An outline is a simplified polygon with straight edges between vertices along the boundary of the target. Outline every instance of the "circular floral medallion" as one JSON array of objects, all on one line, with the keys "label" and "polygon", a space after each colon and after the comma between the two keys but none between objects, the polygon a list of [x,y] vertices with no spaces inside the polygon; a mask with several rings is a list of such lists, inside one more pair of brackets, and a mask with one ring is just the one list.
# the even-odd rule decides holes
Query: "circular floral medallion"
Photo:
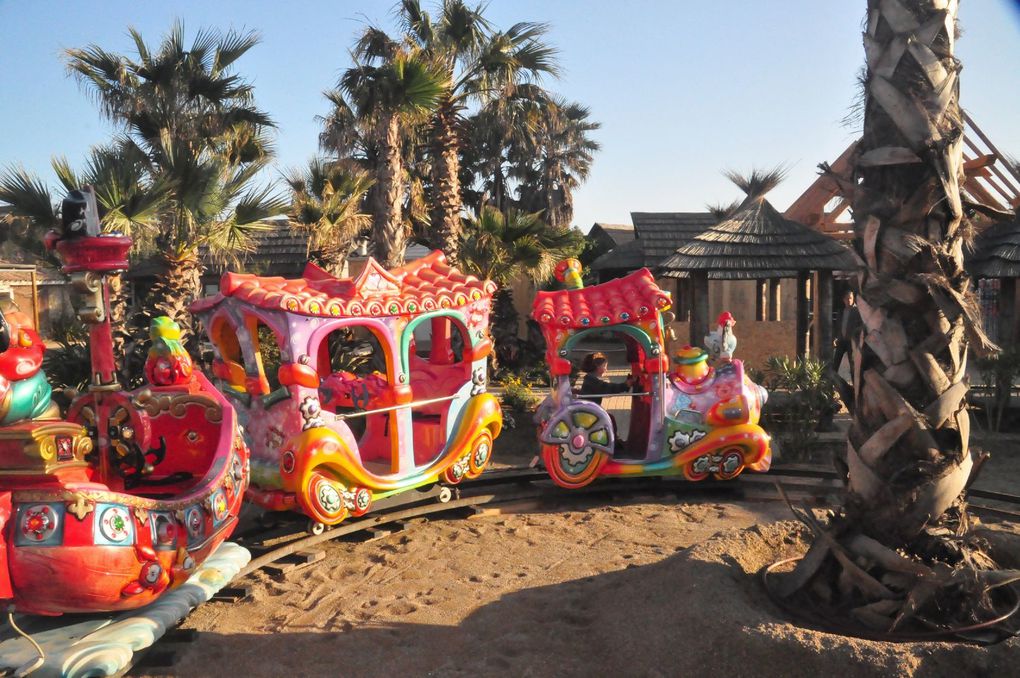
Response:
[{"label": "circular floral medallion", "polygon": [[130,536],[130,515],[126,509],[118,506],[113,506],[105,509],[102,514],[99,522],[100,530],[104,538],[115,543],[121,543],[127,540]]},{"label": "circular floral medallion", "polygon": [[31,542],[42,542],[52,536],[58,527],[58,516],[50,506],[44,505],[29,506],[23,510],[20,529],[23,536]]},{"label": "circular floral medallion", "polygon": [[195,537],[201,535],[204,522],[200,507],[194,506],[187,509],[185,516],[185,523],[190,536]]},{"label": "circular floral medallion", "polygon": [[342,498],[339,492],[329,483],[324,481],[319,483],[317,490],[317,499],[324,510],[329,513],[335,513],[340,510],[342,503]]},{"label": "circular floral medallion", "polygon": [[150,587],[155,586],[159,581],[163,571],[162,565],[155,561],[147,561],[142,567],[139,579],[142,584]]}]

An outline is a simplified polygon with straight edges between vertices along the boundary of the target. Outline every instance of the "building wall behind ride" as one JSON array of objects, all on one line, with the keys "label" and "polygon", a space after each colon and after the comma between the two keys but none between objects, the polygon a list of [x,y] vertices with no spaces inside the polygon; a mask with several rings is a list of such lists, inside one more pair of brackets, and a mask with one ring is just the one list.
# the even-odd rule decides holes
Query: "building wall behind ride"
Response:
[{"label": "building wall behind ride", "polygon": [[[756,321],[756,282],[752,280],[709,280],[709,313],[710,331],[715,329],[715,320],[722,311],[730,311],[736,320],[735,333],[738,341],[736,356],[749,367],[762,368],[770,356],[796,355],[796,279],[782,279],[781,286],[780,321]],[[672,324],[677,340],[675,348],[688,343],[690,325],[689,321],[679,320]],[[660,278],[655,281],[661,288],[670,291],[678,308],[676,279]],[[697,337],[697,345],[703,345],[703,339]],[[816,311],[815,318],[820,317]]]}]

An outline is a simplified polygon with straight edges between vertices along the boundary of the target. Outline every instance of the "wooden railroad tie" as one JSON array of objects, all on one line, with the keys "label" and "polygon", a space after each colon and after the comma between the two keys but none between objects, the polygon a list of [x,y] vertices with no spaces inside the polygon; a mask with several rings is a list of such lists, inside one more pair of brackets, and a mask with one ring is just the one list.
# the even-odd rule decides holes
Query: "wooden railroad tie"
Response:
[{"label": "wooden railroad tie", "polygon": [[285,556],[273,563],[263,567],[264,572],[272,576],[281,576],[294,570],[308,566],[324,559],[325,555],[325,550],[301,550]]}]

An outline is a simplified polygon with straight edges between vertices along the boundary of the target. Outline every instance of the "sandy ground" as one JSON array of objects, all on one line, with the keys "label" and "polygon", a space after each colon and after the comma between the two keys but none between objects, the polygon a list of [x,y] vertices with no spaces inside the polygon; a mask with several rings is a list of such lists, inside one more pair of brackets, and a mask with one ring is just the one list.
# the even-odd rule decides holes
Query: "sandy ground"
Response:
[{"label": "sandy ground", "polygon": [[1015,641],[985,649],[937,643],[882,644],[801,629],[783,620],[764,594],[758,574],[762,566],[805,549],[800,528],[777,503],[636,503],[623,506],[571,503],[531,513],[414,522],[403,532],[369,544],[329,544],[325,560],[277,579],[258,573],[252,598],[237,604],[212,603],[197,609],[185,626],[200,631],[197,641],[187,644],[172,674],[182,676],[498,676],[815,676],[836,670],[840,676],[905,675],[927,676],[1014,675],[1020,647]]},{"label": "sandy ground", "polygon": [[[200,631],[197,641],[183,645],[177,665],[160,675],[257,677],[264,676],[771,676],[1017,676],[1020,646],[1016,639],[988,649],[938,643],[885,644],[806,630],[787,622],[764,594],[758,574],[762,567],[805,549],[800,528],[779,503],[658,500],[609,505],[573,499],[528,513],[411,522],[405,531],[371,543],[328,543],[325,560],[275,579],[261,572],[247,581],[254,585],[253,598],[234,604],[210,603],[196,610],[184,626]],[[1020,494],[1020,443],[999,441],[974,444],[993,453],[977,486]],[[532,454],[525,431],[505,437],[500,462],[519,466]]]}]

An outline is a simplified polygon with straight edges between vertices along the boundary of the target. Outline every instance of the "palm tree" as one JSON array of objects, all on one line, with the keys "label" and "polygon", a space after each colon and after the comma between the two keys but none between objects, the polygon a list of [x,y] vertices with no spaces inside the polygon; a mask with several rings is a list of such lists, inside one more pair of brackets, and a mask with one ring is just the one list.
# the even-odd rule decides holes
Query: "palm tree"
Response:
[{"label": "palm tree", "polygon": [[304,172],[293,172],[286,178],[292,192],[290,220],[311,232],[310,245],[323,268],[335,276],[343,275],[348,254],[356,238],[371,226],[371,216],[361,211],[366,197],[373,182],[366,172],[349,163],[329,162],[314,158]]},{"label": "palm tree", "polygon": [[527,279],[537,284],[547,281],[560,260],[576,256],[584,245],[584,237],[573,229],[549,226],[541,218],[541,213],[526,213],[513,209],[503,212],[491,206],[483,206],[479,216],[473,216],[465,221],[460,244],[460,267],[465,272],[496,282],[499,288],[494,298],[492,332],[497,354],[503,362],[515,351],[518,330],[511,286],[515,280]]},{"label": "palm tree", "polygon": [[[92,149],[80,173],[76,173],[64,157],[55,157],[50,163],[64,193],[90,184],[95,192],[104,231],[115,231],[142,238],[151,237],[168,196],[168,185],[150,176],[147,171],[147,160],[132,144],[117,143]],[[36,176],[19,167],[7,167],[0,176],[0,201],[11,207],[7,219],[24,219],[29,227],[24,236],[26,248],[38,247],[47,231],[60,225],[59,198],[55,197],[53,190]]]},{"label": "palm tree", "polygon": [[[99,209],[101,226],[105,232],[115,231],[131,235],[141,242],[142,247],[151,242],[169,195],[168,185],[149,176],[147,159],[132,144],[116,143],[108,146],[93,148],[80,172],[74,172],[65,158],[53,158],[52,165],[63,193],[88,185],[93,186]],[[6,219],[9,230],[17,233],[16,244],[43,257],[52,258],[42,245],[44,234],[60,226],[60,199],[48,185],[22,168],[6,168],[0,178],[0,200],[12,208]],[[119,364],[124,365],[125,348],[132,337],[132,329],[127,322],[128,302],[121,275],[110,275],[110,311],[114,334],[114,346]],[[84,348],[80,343],[81,337],[68,327],[63,336],[53,337],[62,343],[62,348],[54,353],[50,363],[59,363],[62,356],[80,356]]]},{"label": "palm tree", "polygon": [[[378,167],[379,147],[375,139],[373,123],[367,118],[358,118],[344,93],[338,88],[324,93],[331,106],[329,115],[316,117],[324,127],[319,136],[320,149],[331,157],[331,162],[339,162],[348,167],[358,168],[373,176]],[[403,232],[422,242],[430,243],[428,208],[426,204],[424,182],[428,173],[427,164],[423,158],[421,134],[423,115],[403,115],[400,120],[401,184],[404,188],[404,197],[400,214],[404,225]],[[370,212],[375,212],[378,204],[375,180],[365,199]]]},{"label": "palm tree", "polygon": [[522,148],[533,148],[536,142],[534,137],[544,107],[551,105],[551,99],[545,91],[536,85],[524,84],[515,87],[504,96],[493,99],[465,121],[465,142],[461,149],[461,176],[462,196],[468,208],[480,213],[483,203],[502,211],[514,207],[519,207],[513,198],[514,188],[515,164],[524,154]]},{"label": "palm tree", "polygon": [[852,198],[855,226],[855,249],[863,263],[857,278],[864,329],[854,342],[854,393],[850,405],[854,417],[848,440],[849,492],[843,511],[824,527],[807,514],[800,515],[819,536],[786,585],[787,593],[826,590],[827,605],[853,608],[853,617],[886,631],[907,626],[917,616],[942,629],[970,625],[974,620],[995,617],[996,596],[988,590],[1016,579],[1016,572],[1002,572],[969,534],[963,491],[974,468],[969,443],[966,368],[968,346],[980,353],[989,349],[963,266],[963,247],[967,232],[961,200],[963,124],[959,102],[959,63],[954,56],[957,5],[936,0],[869,0],[864,42],[867,56],[863,137],[858,149]]},{"label": "palm tree", "polygon": [[164,267],[149,295],[151,311],[168,315],[187,333],[191,327],[186,306],[201,293],[200,277],[203,266],[198,253],[205,247],[212,256],[231,257],[249,246],[252,232],[261,228],[262,220],[284,212],[287,204],[268,188],[253,188],[253,180],[267,165],[273,153],[264,133],[273,126],[271,119],[253,104],[253,86],[231,71],[236,61],[259,42],[256,33],[199,31],[189,48],[185,47],[183,25],[178,21],[153,50],[133,28],[130,32],[138,55],[134,58],[113,54],[96,45],[67,50],[68,69],[97,101],[103,114],[121,128],[126,144],[135,146],[148,163],[147,171],[153,183],[166,184],[169,193],[153,243]]},{"label": "palm tree", "polygon": [[[343,96],[330,96],[336,107],[332,117],[368,128],[374,153],[373,230],[376,254],[389,268],[403,264],[407,233],[403,215],[403,204],[405,199],[402,130],[433,111],[447,85],[445,77],[413,47],[396,43],[379,29],[370,27],[363,35],[355,51],[356,63],[341,76],[339,87]],[[339,101],[350,110],[349,114],[343,112]]]},{"label": "palm tree", "polygon": [[448,83],[435,110],[430,131],[432,223],[438,242],[451,260],[457,261],[462,208],[459,162],[461,139],[458,131],[463,122],[463,112],[469,103],[487,101],[511,94],[516,86],[547,74],[556,75],[555,50],[541,42],[548,29],[544,24],[521,22],[504,31],[494,31],[483,15],[484,6],[470,7],[462,0],[444,0],[438,8],[435,20],[421,8],[420,0],[402,0],[397,11],[406,36],[447,75]]},{"label": "palm tree", "polygon": [[561,99],[556,99],[540,109],[535,131],[529,137],[530,143],[523,145],[517,158],[517,175],[521,182],[522,203],[530,210],[543,210],[550,225],[569,226],[573,217],[573,191],[588,177],[595,152],[599,150],[599,144],[590,137],[590,133],[600,129],[600,123],[589,121],[590,109],[576,103],[568,103]]}]

